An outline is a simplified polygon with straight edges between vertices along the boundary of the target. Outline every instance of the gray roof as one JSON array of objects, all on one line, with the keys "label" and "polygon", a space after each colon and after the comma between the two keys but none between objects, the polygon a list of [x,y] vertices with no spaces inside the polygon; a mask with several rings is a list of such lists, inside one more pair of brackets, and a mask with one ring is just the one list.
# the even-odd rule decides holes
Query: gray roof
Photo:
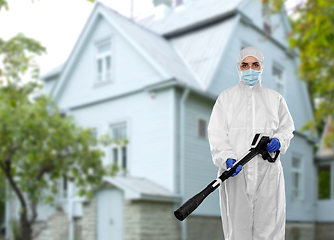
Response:
[{"label": "gray roof", "polygon": [[232,32],[235,28],[237,18],[235,16],[209,26],[200,30],[191,32],[186,34],[175,37],[172,40],[174,47],[197,79],[201,84],[204,91],[208,89],[224,53],[225,48],[226,49],[231,38]]},{"label": "gray roof", "polygon": [[[164,34],[182,30],[195,26],[200,23],[209,22],[223,16],[230,16],[236,9],[242,0],[231,1],[223,0],[195,0],[190,4],[183,9],[174,11],[164,18],[160,19],[146,18],[135,22],[116,11],[106,6],[100,2],[96,3],[103,7],[125,32],[153,59],[157,62],[159,66],[173,78],[181,83],[201,92],[206,92],[210,82],[217,68],[218,62],[222,55],[234,25],[233,17],[228,18],[216,24],[204,28],[200,30],[191,32],[169,40],[160,34]],[[41,79],[49,78],[61,72],[65,64],[62,64],[41,77]]]},{"label": "gray roof", "polygon": [[118,176],[114,177],[105,177],[104,180],[109,183],[124,191],[126,199],[141,199],[167,201],[176,202],[180,200],[181,196],[170,191],[164,187],[157,184],[145,178],[126,176]]},{"label": "gray roof", "polygon": [[196,25],[202,24],[206,22],[212,21],[217,18],[228,15],[234,12],[238,6],[243,0],[192,0],[189,5],[185,7],[181,7],[179,11],[176,9],[162,19],[155,19],[153,14],[146,18],[142,19],[137,22],[143,26],[159,34],[164,35],[175,33],[179,32]]},{"label": "gray roof", "polygon": [[62,70],[65,65],[65,62],[61,64],[49,71],[41,76],[40,77],[41,80],[45,80],[54,76],[58,75]]},{"label": "gray roof", "polygon": [[143,47],[150,56],[154,59],[168,72],[175,78],[180,81],[193,88],[198,89],[202,89],[200,85],[196,80],[187,67],[174,50],[172,45],[166,39],[155,33],[137,24],[123,15],[112,9],[100,3],[106,9],[107,9],[112,16],[122,28],[124,30],[138,43]]},{"label": "gray roof", "polygon": [[330,147],[326,147],[324,141],[325,136],[331,131],[332,125],[331,127],[332,121],[332,117],[330,116],[328,116],[326,120],[325,124],[321,138],[320,145],[318,150],[316,154],[315,153],[315,158],[319,160],[323,160],[334,159],[334,142],[332,143]]}]

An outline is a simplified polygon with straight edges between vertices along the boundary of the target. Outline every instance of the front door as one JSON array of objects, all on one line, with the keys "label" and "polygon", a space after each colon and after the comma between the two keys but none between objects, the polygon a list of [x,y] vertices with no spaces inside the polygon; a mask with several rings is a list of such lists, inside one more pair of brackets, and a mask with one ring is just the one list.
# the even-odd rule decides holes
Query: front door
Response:
[{"label": "front door", "polygon": [[121,190],[114,188],[106,188],[98,191],[97,196],[97,240],[123,240],[123,194]]}]

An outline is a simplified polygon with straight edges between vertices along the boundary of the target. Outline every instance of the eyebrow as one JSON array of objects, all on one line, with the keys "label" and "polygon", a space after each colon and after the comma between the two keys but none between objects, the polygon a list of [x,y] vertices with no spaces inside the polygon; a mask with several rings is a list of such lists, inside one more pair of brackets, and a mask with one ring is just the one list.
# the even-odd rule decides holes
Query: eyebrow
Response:
[{"label": "eyebrow", "polygon": [[[246,64],[247,63],[248,65],[248,62],[241,62],[244,64],[245,63]],[[259,63],[257,62],[251,62],[254,63]]]}]

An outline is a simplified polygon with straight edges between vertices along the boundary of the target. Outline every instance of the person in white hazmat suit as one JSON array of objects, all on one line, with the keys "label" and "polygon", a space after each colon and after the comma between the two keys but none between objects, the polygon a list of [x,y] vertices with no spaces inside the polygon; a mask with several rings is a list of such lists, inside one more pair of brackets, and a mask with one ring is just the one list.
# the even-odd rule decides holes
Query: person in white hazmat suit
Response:
[{"label": "person in white hazmat suit", "polygon": [[[239,80],[238,84],[221,92],[213,107],[208,128],[208,135],[211,152],[214,164],[219,167],[217,177],[227,170],[240,160],[250,148],[251,143],[256,133],[262,133],[270,137],[271,142],[266,146],[273,158],[275,151],[279,149],[281,154],[285,154],[293,137],[294,123],[285,100],[282,95],[275,91],[261,85],[261,77],[264,67],[264,58],[260,50],[255,47],[246,47],[240,51],[237,60],[237,68],[239,75]],[[286,205],[284,177],[280,157],[273,163],[263,159],[261,155],[257,155],[246,164],[238,167],[236,173],[219,186],[219,196],[223,231],[226,240],[285,240]]]}]

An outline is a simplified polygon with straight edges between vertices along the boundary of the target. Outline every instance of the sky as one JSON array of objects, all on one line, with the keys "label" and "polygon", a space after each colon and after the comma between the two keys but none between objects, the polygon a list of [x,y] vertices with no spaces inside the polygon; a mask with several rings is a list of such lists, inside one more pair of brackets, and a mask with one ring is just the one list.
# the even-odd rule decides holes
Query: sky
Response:
[{"label": "sky", "polygon": [[[40,42],[43,46],[47,48],[47,53],[36,57],[36,61],[40,68],[40,75],[43,75],[52,69],[58,66],[66,61],[74,46],[94,6],[94,4],[86,0],[8,0],[9,11],[2,9],[0,12],[0,38],[7,40],[15,36],[17,33],[22,32],[26,36],[34,39]],[[131,2],[133,1],[134,16],[140,19],[153,14],[154,8],[152,4],[153,0],[97,0],[121,13],[126,16],[130,16]],[[303,0],[288,0],[285,6],[289,9]],[[25,81],[27,81],[29,76],[26,76]]]}]

